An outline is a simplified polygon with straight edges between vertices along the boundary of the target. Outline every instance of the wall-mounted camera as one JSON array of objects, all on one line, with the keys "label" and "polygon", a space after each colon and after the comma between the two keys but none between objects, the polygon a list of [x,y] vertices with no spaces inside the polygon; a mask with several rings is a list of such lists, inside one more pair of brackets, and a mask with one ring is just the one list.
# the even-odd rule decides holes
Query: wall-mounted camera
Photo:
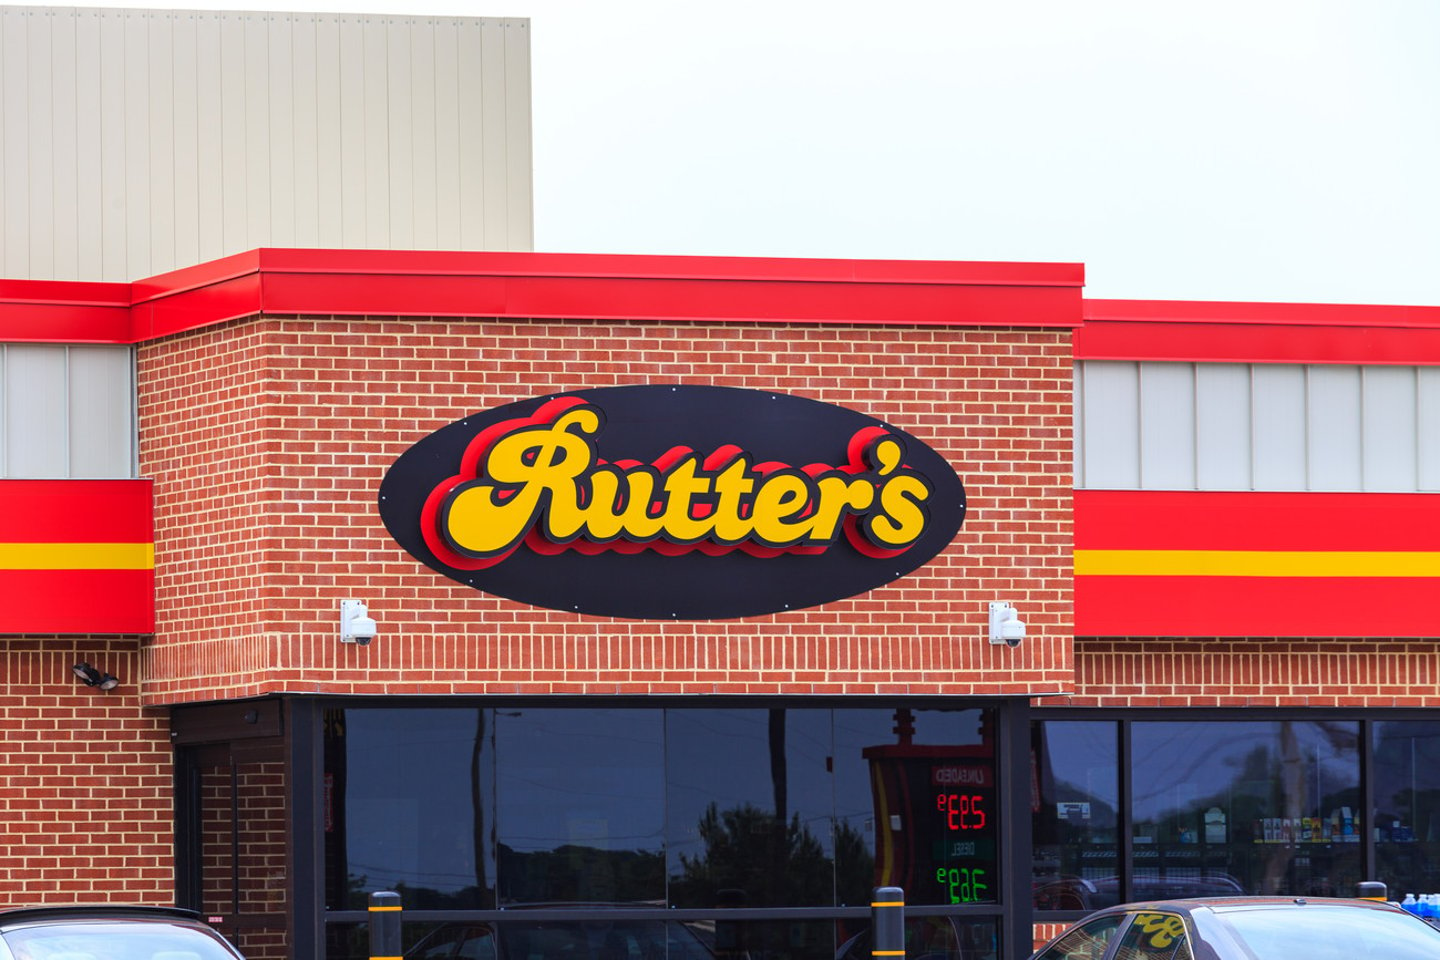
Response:
[{"label": "wall-mounted camera", "polygon": [[340,641],[347,643],[354,643],[362,646],[370,644],[378,633],[378,624],[374,619],[369,617],[366,605],[359,600],[341,600],[340,605]]},{"label": "wall-mounted camera", "polygon": [[991,601],[989,605],[989,640],[991,644],[1002,644],[1012,647],[1018,646],[1025,638],[1026,630],[1025,625],[1018,617],[1018,613],[1010,603],[1002,601]]}]

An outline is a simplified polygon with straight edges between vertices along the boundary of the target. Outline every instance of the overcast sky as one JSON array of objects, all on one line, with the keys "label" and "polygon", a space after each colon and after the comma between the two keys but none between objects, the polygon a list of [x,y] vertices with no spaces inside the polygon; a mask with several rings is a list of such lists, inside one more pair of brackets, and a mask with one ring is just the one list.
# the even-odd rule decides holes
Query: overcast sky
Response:
[{"label": "overcast sky", "polygon": [[1091,297],[1440,304],[1440,0],[948,0],[699,3],[685,0],[336,0],[231,2],[156,6],[529,17],[532,31],[536,249],[549,251],[1084,262]]}]

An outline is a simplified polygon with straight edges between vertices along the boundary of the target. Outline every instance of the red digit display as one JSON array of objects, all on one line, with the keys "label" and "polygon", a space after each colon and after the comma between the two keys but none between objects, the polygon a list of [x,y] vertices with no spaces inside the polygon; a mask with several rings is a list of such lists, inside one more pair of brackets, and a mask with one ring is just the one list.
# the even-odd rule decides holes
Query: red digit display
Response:
[{"label": "red digit display", "polygon": [[947,793],[937,795],[937,810],[945,815],[946,825],[949,830],[979,830],[985,827],[987,818],[983,806],[983,799],[982,795]]}]

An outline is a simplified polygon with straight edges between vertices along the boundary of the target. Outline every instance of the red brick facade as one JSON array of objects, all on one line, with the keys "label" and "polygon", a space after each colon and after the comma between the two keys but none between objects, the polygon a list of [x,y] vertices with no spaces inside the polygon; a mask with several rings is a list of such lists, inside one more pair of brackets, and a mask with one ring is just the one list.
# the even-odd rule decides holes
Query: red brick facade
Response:
[{"label": "red brick facade", "polygon": [[[149,903],[173,903],[173,788],[167,712],[142,705],[139,638],[28,637],[0,639],[0,860],[0,907],[113,899]],[[88,687],[73,680],[70,668],[79,661],[93,662],[126,681],[111,692]]]},{"label": "red brick facade", "polygon": [[[1071,357],[1068,331],[768,324],[298,318],[265,316],[156,341],[139,347],[141,470],[156,486],[157,637],[145,667],[147,703],[164,704],[281,692],[388,693],[569,693],[1006,694],[1069,689],[1071,681]],[[904,428],[949,458],[967,489],[968,515],[956,542],[928,565],[866,595],[796,612],[730,621],[667,623],[610,620],[539,609],[467,590],[425,568],[398,548],[376,516],[375,491],[390,462],[427,434],[474,411],[560,390],[645,383],[708,384],[783,391],[854,409]],[[339,644],[337,603],[350,596],[366,602],[382,633],[371,647]],[[986,642],[987,603],[998,598],[1015,602],[1030,631],[1017,650]]]}]

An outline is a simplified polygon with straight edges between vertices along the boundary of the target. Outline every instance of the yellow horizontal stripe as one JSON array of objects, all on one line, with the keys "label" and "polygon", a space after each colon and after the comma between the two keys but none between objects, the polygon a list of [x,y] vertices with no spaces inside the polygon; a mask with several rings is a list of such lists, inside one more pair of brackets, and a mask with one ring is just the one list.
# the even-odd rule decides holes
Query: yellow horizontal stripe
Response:
[{"label": "yellow horizontal stripe", "polygon": [[1305,577],[1396,577],[1427,578],[1440,577],[1440,552],[1406,551],[1233,551],[1211,550],[1099,550],[1077,549],[1074,553],[1074,568],[1076,576],[1176,576]]},{"label": "yellow horizontal stripe", "polygon": [[871,952],[872,956],[905,956],[905,950],[872,950]]},{"label": "yellow horizontal stripe", "polygon": [[882,902],[871,902],[871,908],[880,907],[904,907],[904,901],[884,901]]},{"label": "yellow horizontal stripe", "polygon": [[0,544],[0,570],[55,570],[122,569],[145,570],[154,568],[154,545],[150,543],[43,543],[11,542]]},{"label": "yellow horizontal stripe", "polygon": [[377,905],[379,906],[369,906],[368,909],[371,912],[383,912],[402,911],[404,907],[400,906]]}]

